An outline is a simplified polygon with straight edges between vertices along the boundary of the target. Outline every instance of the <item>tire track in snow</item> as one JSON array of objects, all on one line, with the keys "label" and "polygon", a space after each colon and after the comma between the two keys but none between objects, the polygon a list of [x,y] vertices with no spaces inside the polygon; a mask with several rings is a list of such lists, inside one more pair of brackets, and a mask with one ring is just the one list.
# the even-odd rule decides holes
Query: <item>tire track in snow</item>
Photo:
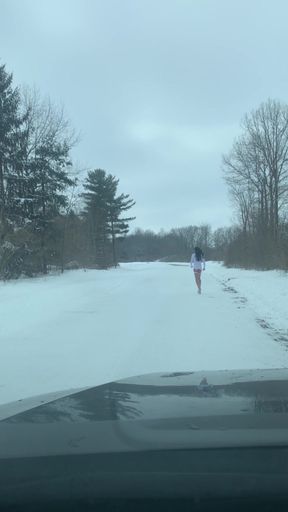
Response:
[{"label": "tire track in snow", "polygon": [[[260,327],[265,330],[268,335],[273,338],[273,340],[279,343],[288,351],[288,331],[282,330],[284,329],[279,329],[273,326],[268,322],[265,319],[256,317],[255,320]],[[230,285],[230,281],[236,278],[228,278],[224,280],[220,280],[213,276],[222,286],[224,292],[231,294],[233,300],[239,309],[246,307],[248,302],[249,302],[247,298],[240,294],[237,289]]]}]

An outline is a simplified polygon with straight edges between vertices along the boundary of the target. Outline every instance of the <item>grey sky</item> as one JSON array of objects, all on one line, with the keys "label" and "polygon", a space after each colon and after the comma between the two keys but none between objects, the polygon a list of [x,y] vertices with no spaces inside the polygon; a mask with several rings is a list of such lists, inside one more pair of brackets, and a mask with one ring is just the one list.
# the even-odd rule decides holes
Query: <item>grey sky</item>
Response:
[{"label": "grey sky", "polygon": [[48,95],[56,102],[62,102],[74,128],[81,133],[81,141],[72,153],[79,168],[102,168],[120,178],[120,190],[131,195],[137,203],[133,211],[137,218],[133,225],[156,230],[209,222],[214,228],[232,223],[232,213],[220,170],[222,153],[229,151],[234,138],[240,131],[240,121],[244,114],[269,97],[288,102],[288,2],[283,0],[0,0],[0,59],[14,75],[15,85],[27,84],[39,88],[41,94]]}]

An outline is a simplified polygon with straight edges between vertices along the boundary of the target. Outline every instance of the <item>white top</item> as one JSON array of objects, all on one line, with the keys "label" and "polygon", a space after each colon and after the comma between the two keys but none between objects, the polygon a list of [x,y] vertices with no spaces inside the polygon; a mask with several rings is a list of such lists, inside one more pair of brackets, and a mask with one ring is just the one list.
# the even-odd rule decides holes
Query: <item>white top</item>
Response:
[{"label": "white top", "polygon": [[[193,270],[205,270],[205,260],[203,256],[199,262],[196,258],[196,257],[195,253],[193,253],[191,258],[191,262],[190,263],[192,269],[193,267]],[[203,264],[203,269],[202,267]]]}]

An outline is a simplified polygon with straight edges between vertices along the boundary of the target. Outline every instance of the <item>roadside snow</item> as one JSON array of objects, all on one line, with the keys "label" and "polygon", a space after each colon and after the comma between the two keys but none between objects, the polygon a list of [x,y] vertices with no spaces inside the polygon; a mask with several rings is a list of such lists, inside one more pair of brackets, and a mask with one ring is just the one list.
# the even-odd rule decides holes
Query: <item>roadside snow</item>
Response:
[{"label": "roadside snow", "polygon": [[150,372],[163,372],[229,369],[275,368],[288,367],[287,275],[277,272],[262,272],[227,269],[216,263],[209,263],[203,277],[203,295],[197,296],[192,271],[188,265],[157,263],[122,264],[117,270],[103,271],[71,271],[62,275],[0,284],[0,403],[58,390],[101,384],[113,380]]},{"label": "roadside snow", "polygon": [[255,312],[256,316],[277,329],[285,331],[288,336],[288,273],[281,271],[262,271],[234,269],[229,269],[218,263],[211,263],[209,266],[215,278],[227,287],[231,287],[241,294],[241,296],[247,300],[251,309]]}]

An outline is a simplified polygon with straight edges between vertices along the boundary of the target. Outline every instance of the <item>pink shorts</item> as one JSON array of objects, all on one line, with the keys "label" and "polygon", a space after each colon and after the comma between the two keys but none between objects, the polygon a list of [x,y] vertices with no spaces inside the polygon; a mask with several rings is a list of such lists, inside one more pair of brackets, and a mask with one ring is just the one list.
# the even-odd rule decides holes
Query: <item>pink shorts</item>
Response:
[{"label": "pink shorts", "polygon": [[203,271],[200,269],[194,269],[194,273],[200,273]]}]

